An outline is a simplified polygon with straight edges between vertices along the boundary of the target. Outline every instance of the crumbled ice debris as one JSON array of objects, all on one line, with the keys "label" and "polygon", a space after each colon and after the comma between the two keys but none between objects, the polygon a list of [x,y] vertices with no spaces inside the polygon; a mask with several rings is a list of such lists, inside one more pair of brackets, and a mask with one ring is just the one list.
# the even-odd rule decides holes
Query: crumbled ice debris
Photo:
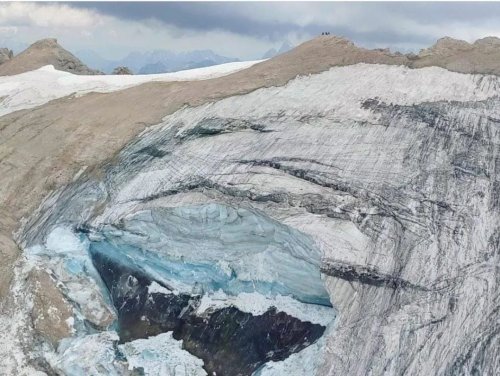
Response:
[{"label": "crumbled ice debris", "polygon": [[47,249],[56,253],[68,254],[85,255],[87,254],[86,248],[82,241],[70,228],[66,227],[55,227],[49,234],[46,241],[46,247]]},{"label": "crumbled ice debris", "polygon": [[167,294],[172,294],[172,291],[171,291],[166,288],[162,286],[158,283],[154,281],[153,281],[149,287],[148,286],[148,291],[150,294],[155,293]]},{"label": "crumbled ice debris", "polygon": [[114,311],[107,303],[105,295],[104,286],[99,286],[99,279],[88,253],[89,242],[77,236],[70,227],[60,226],[52,229],[48,235],[44,245],[34,245],[26,250],[27,262],[32,265],[43,266],[48,272],[56,277],[60,286],[65,289],[65,293],[84,317],[95,325],[106,328],[114,319]]},{"label": "crumbled ice debris", "polygon": [[128,359],[129,369],[143,367],[145,376],[204,376],[208,374],[203,370],[203,361],[182,349],[182,341],[178,341],[173,338],[171,332],[167,332],[147,339],[139,339],[119,346],[119,348]]},{"label": "crumbled ice debris", "polygon": [[82,337],[73,337],[62,340],[56,353],[47,355],[47,360],[54,370],[66,375],[76,376],[99,375],[119,376],[124,374],[128,366],[125,361],[117,358],[117,343],[119,338],[116,332],[109,331]]},{"label": "crumbled ice debris", "polygon": [[281,376],[285,375],[294,376],[299,376],[306,375],[311,376],[318,375],[318,371],[321,364],[321,360],[324,359],[326,346],[325,345],[325,335],[317,341],[317,342],[297,353],[291,355],[285,360],[277,362],[272,361],[265,364],[252,375],[255,376]]},{"label": "crumbled ice debris", "polygon": [[75,331],[74,326],[74,319],[73,317],[69,317],[69,318],[65,320],[66,323],[73,333]]}]

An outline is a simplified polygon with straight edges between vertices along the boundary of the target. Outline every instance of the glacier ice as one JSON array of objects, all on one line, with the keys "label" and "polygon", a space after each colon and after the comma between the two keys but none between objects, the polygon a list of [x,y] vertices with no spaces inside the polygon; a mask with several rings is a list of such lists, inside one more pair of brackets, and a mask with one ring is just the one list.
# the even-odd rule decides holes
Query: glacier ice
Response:
[{"label": "glacier ice", "polygon": [[174,340],[171,333],[160,334],[146,339],[139,339],[118,346],[128,361],[129,365],[129,369],[142,368],[145,376],[205,376],[207,374],[203,368],[203,361],[182,349],[182,341]]},{"label": "glacier ice", "polygon": [[[113,266],[116,275],[106,277],[110,281],[123,281],[117,298],[138,297],[149,302],[150,313],[167,301],[177,302],[178,311],[190,314],[189,338],[199,334],[198,318],[237,317],[263,320],[271,326],[277,317],[296,323],[302,331],[311,329],[303,323],[326,325],[319,354],[315,352],[317,342],[283,359],[274,359],[257,370],[263,374],[285,372],[328,374],[391,374],[470,374],[474,370],[491,375],[498,362],[498,246],[499,242],[498,121],[500,117],[498,77],[452,73],[439,68],[411,69],[403,67],[360,64],[296,79],[283,87],[262,89],[195,108],[185,108],[169,116],[131,142],[97,175],[82,173],[73,183],[51,195],[20,233],[20,242],[42,266],[51,269],[59,280],[74,281],[83,287],[102,292],[102,306],[120,316],[95,264]],[[88,269],[80,269],[81,262],[69,261],[73,252],[47,251],[47,239],[57,226],[67,228],[86,245]],[[76,317],[78,333],[86,336],[85,329]],[[76,278],[80,270],[93,270],[92,274]],[[312,351],[318,356],[317,362],[307,362]],[[317,316],[335,317],[334,325]],[[197,344],[183,339],[183,348]]]},{"label": "glacier ice", "polygon": [[48,235],[44,245],[37,245],[26,249],[26,254],[32,264],[50,270],[52,274],[56,276],[67,297],[77,308],[80,313],[75,327],[84,331],[83,323],[84,319],[97,327],[105,328],[110,327],[115,319],[114,312],[107,297],[107,293],[101,285],[99,276],[93,265],[88,252],[89,243],[83,236],[79,236],[67,226],[56,226]]},{"label": "glacier ice", "polygon": [[[185,345],[205,360],[212,351],[239,357],[241,362],[234,362],[235,368],[252,370],[271,359],[279,360],[314,343],[336,316],[319,271],[321,254],[309,237],[256,211],[213,203],[169,208],[158,208],[136,212],[113,225],[108,224],[96,229],[81,229],[60,225],[48,232],[45,243],[27,248],[27,254],[33,263],[48,269],[57,279],[78,313],[75,324],[78,337],[66,340],[59,346],[54,367],[73,374],[93,372],[87,368],[72,368],[68,362],[76,351],[95,351],[110,364],[107,373],[124,364],[110,360],[116,345],[116,337],[94,336],[85,323],[92,323],[92,328],[117,330],[122,341],[126,341],[123,359],[131,366],[140,366],[152,374],[166,372],[182,374],[176,365],[180,358],[151,355],[154,347],[171,345],[178,340],[198,345]],[[246,323],[234,328],[236,338],[248,338],[247,342],[226,350],[217,343],[206,342],[207,352],[195,351],[206,340],[200,333],[213,331],[216,336],[223,316],[225,325],[240,321]],[[270,351],[260,360],[258,354],[237,346],[275,347],[274,341],[281,344],[280,352]],[[287,322],[296,334],[289,338],[281,338],[283,331],[275,322]],[[220,371],[220,356],[207,369]],[[268,344],[265,335],[267,329],[274,340]],[[180,355],[185,353],[203,364],[202,360],[180,349]],[[137,349],[144,345],[146,349],[139,354]],[[205,318],[198,323],[196,317]]]},{"label": "glacier ice", "polygon": [[305,303],[331,305],[319,271],[320,253],[309,238],[252,210],[217,204],[162,208],[139,212],[122,220],[118,229],[105,225],[98,234],[104,239],[90,241],[90,251],[105,253],[109,258],[113,255],[157,278],[178,291],[191,292],[194,282],[205,291],[212,292],[222,289],[226,293],[236,295],[241,292],[259,292],[265,295],[290,295]]},{"label": "glacier ice", "polygon": [[65,375],[80,376],[94,375],[99,376],[109,375],[110,376],[119,376],[124,375],[128,367],[124,359],[117,355],[118,351],[118,336],[115,332],[107,331],[80,337],[63,339],[60,344],[57,353],[49,354],[48,361],[55,370]]},{"label": "glacier ice", "polygon": [[[210,374],[249,374],[268,361],[286,359],[289,355],[308,347],[324,334],[325,326],[309,321],[318,321],[318,309],[300,309],[301,306],[315,305],[302,303],[291,298],[285,299],[279,295],[267,300],[263,295],[270,289],[259,290],[256,286],[253,295],[239,294],[233,298],[220,291],[216,294],[207,294],[203,286],[214,277],[214,272],[207,268],[203,269],[197,268],[186,262],[181,265],[182,273],[175,273],[179,268],[173,263],[152,273],[148,268],[143,268],[144,260],[152,259],[147,255],[137,262],[136,254],[123,246],[119,246],[111,252],[108,248],[94,250],[91,245],[90,251],[93,262],[109,292],[118,317],[117,327],[121,341],[128,342],[157,335],[166,332],[172,332],[174,339],[183,341],[183,348],[204,361],[204,368]],[[166,281],[174,281],[180,275],[193,285],[190,291],[171,290],[169,286],[161,286],[162,281],[151,282],[154,275],[166,275]],[[233,304],[243,298],[256,295],[262,296],[260,300],[252,299],[261,303],[260,309],[240,309],[241,304]],[[323,307],[324,321],[330,318],[329,324],[334,316],[331,307]],[[217,304],[207,304],[206,300],[213,301],[217,296]],[[218,283],[221,288],[225,288],[225,283]],[[245,308],[253,301],[246,301]],[[299,318],[289,314],[298,313]],[[163,262],[161,258],[157,258],[158,263]]]}]

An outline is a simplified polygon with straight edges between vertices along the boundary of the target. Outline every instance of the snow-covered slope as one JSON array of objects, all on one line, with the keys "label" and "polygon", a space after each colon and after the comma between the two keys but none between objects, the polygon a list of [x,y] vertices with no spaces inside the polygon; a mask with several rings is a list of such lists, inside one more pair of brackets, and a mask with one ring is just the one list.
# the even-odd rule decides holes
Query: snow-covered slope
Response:
[{"label": "snow-covered slope", "polygon": [[[17,235],[29,263],[50,271],[74,309],[74,333],[58,347],[33,347],[33,352],[57,366],[65,364],[65,354],[86,353],[82,359],[105,358],[117,344],[115,330],[126,344],[123,352],[107,362],[106,375],[127,365],[149,369],[173,369],[168,359],[154,353],[149,359],[140,355],[151,346],[173,347],[172,359],[190,360],[184,349],[204,362],[203,369],[221,374],[292,375],[444,375],[495,374],[500,362],[499,278],[500,206],[500,79],[495,76],[460,74],[437,68],[411,69],[399,66],[357,64],[297,78],[282,87],[267,88],[196,107],[179,110],[132,141],[99,174],[82,172],[70,185],[55,192]],[[298,331],[300,340],[280,337],[280,347],[273,340],[280,324]],[[107,326],[98,320],[107,309],[117,316],[117,324]],[[77,296],[92,293],[100,297],[86,307]],[[166,314],[173,310],[187,321],[181,325]],[[195,375],[201,365],[198,360],[191,365]],[[100,341],[95,330],[105,333]]]},{"label": "snow-covered slope", "polygon": [[223,76],[252,66],[261,61],[250,61],[246,62],[236,62],[170,73],[149,75],[92,75],[86,76],[55,70],[53,66],[45,66],[37,70],[11,76],[0,76],[0,116],[15,111],[34,107],[46,103],[51,100],[74,94],[79,95],[90,92],[109,92],[153,81],[179,81],[202,80]]}]

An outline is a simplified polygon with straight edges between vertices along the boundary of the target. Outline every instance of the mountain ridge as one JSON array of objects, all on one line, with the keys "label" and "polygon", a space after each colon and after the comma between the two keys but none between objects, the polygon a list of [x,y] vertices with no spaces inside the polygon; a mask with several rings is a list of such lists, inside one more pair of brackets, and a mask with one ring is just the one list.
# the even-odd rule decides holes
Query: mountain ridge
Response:
[{"label": "mountain ridge", "polygon": [[286,41],[284,41],[281,45],[279,49],[272,48],[267,51],[262,57],[262,59],[268,59],[289,51],[290,50],[294,48],[294,47],[290,42]]},{"label": "mountain ridge", "polygon": [[[331,35],[323,35],[303,43],[287,52],[288,46],[283,45],[270,61],[274,64],[284,63],[282,59],[298,58],[298,63],[308,61],[307,54],[314,54],[318,61],[309,63],[318,67],[309,73],[318,72],[333,66],[341,66],[362,63],[376,64],[403,65],[413,68],[436,66],[460,73],[500,74],[500,39],[492,36],[479,39],[472,43],[449,37],[440,38],[434,45],[423,49],[417,54],[411,53],[403,54],[399,52],[392,53],[389,49],[369,49],[357,46],[347,38]],[[0,75],[12,75],[39,68],[44,65],[53,65],[58,69],[77,74],[102,74],[97,70],[89,68],[74,55],[60,46],[55,38],[48,38],[36,42],[22,52],[10,58],[5,58],[6,62],[0,65]],[[167,69],[168,72],[224,63],[238,60],[218,55],[209,49],[176,54],[167,50],[156,50],[148,53],[132,52],[122,60],[109,63],[107,69],[110,73],[116,66],[124,66],[137,73],[146,65],[150,65],[150,69],[144,69],[142,73],[160,73],[157,69]],[[101,64],[108,64],[105,59],[101,59]],[[99,60],[96,53],[93,58]],[[267,51],[272,55],[275,51]]]},{"label": "mountain ridge", "polygon": [[76,53],[82,61],[106,73],[110,73],[116,66],[126,66],[136,74],[166,73],[195,68],[239,61],[239,59],[224,56],[217,54],[211,50],[196,50],[176,53],[169,50],[158,49],[144,52],[134,51],[120,59],[107,59],[103,58],[96,52],[92,50],[83,50]]},{"label": "mountain ridge", "polygon": [[81,62],[78,58],[58,44],[57,39],[53,38],[47,38],[35,42],[26,49],[8,60],[4,63],[0,65],[0,75],[13,75],[36,69],[46,65],[53,65],[56,69],[76,74],[84,74],[89,75],[102,74],[98,70],[91,69]]}]

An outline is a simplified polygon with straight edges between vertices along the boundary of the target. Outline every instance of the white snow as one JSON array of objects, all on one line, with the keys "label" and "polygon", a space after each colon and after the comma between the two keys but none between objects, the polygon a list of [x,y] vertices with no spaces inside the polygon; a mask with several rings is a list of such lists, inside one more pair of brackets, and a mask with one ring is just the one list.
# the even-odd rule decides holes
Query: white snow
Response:
[{"label": "white snow", "polygon": [[170,294],[173,292],[169,290],[162,286],[158,283],[154,281],[153,281],[149,287],[148,286],[148,290],[149,294],[156,293],[166,294]]},{"label": "white snow", "polygon": [[52,230],[47,237],[46,243],[46,247],[48,250],[57,254],[80,256],[86,257],[86,247],[73,231],[67,227],[57,227]]},{"label": "white snow", "polygon": [[225,294],[222,290],[204,295],[197,310],[199,314],[209,310],[219,309],[230,306],[234,306],[244,312],[248,312],[255,316],[264,314],[269,308],[274,307],[280,312],[284,312],[303,321],[309,322],[326,326],[332,323],[335,316],[335,312],[331,307],[309,304],[304,304],[289,296],[277,295],[274,297],[267,297],[257,292],[246,293],[242,292],[235,296]]},{"label": "white snow", "polygon": [[219,77],[242,70],[262,61],[235,62],[206,67],[170,73],[145,75],[93,75],[89,76],[79,75],[57,70],[51,65],[44,66],[36,70],[16,75],[0,77],[0,116],[19,110],[39,106],[52,100],[74,94],[80,95],[90,92],[99,92],[104,93],[119,90],[149,82],[158,81],[185,81],[202,80]]}]

